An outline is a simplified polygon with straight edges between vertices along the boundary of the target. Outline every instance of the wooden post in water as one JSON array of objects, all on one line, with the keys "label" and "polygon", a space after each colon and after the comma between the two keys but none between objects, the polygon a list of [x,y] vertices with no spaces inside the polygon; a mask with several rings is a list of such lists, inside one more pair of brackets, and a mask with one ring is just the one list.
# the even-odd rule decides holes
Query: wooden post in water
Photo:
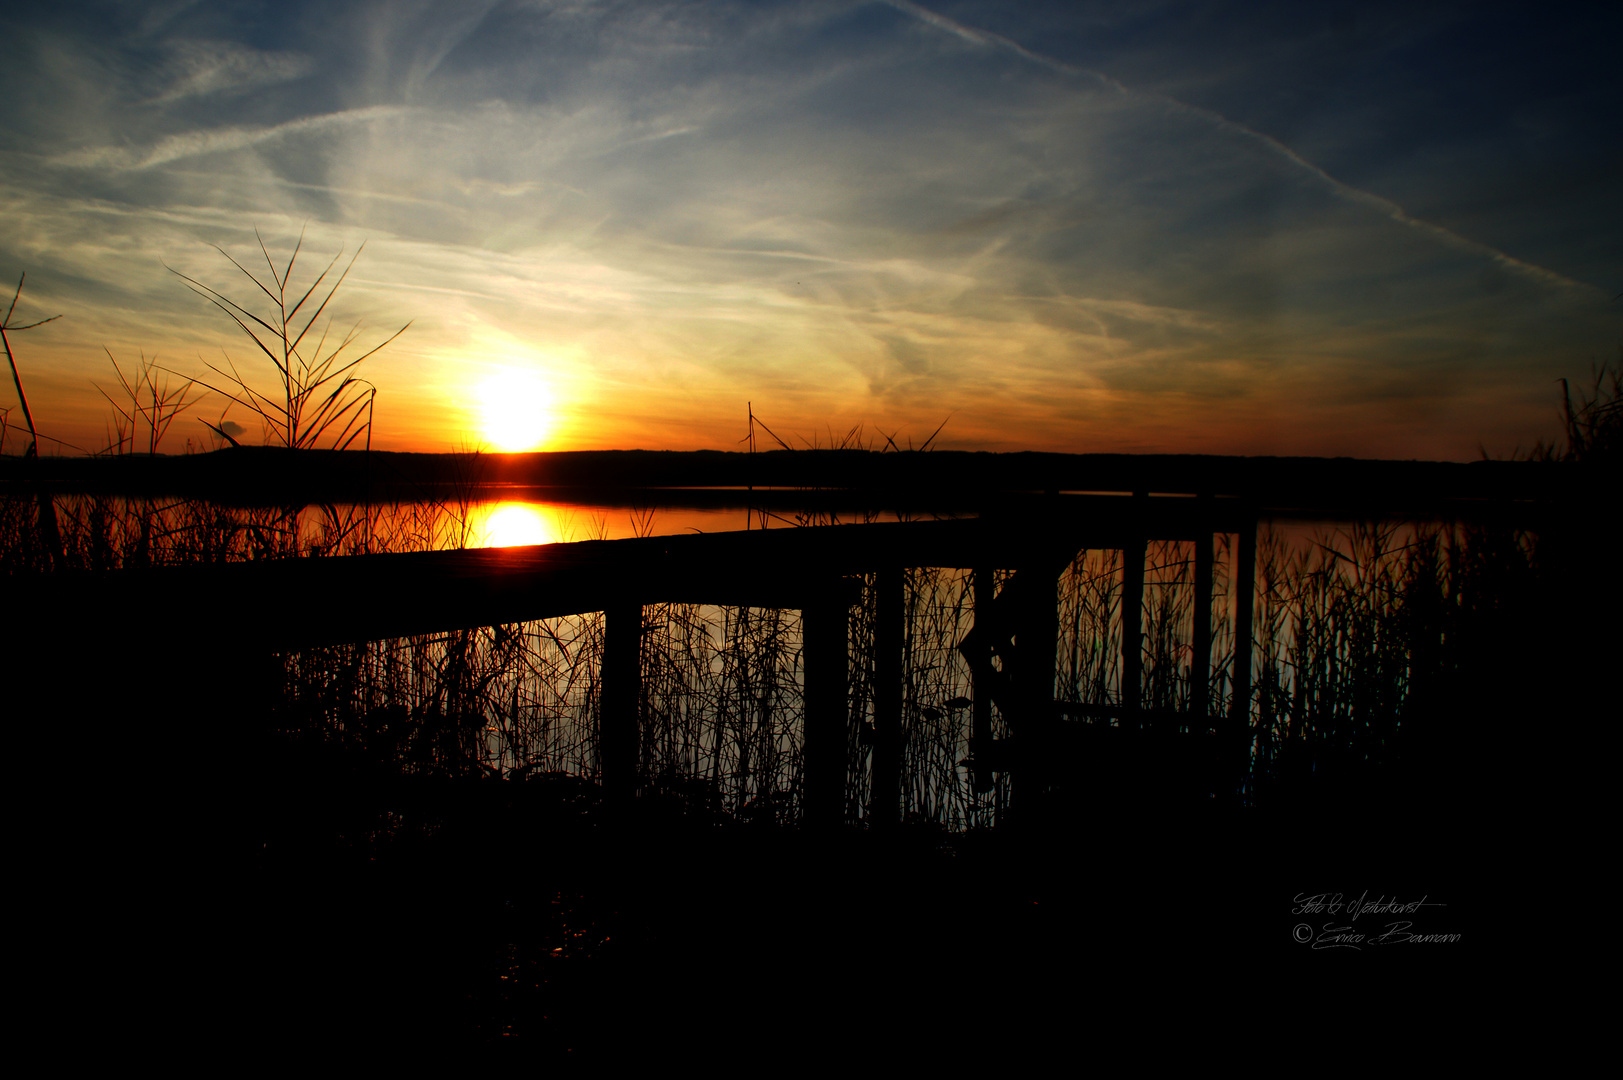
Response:
[{"label": "wooden post in water", "polygon": [[1143,695],[1142,680],[1143,634],[1142,626],[1145,562],[1147,546],[1140,520],[1148,492],[1134,492],[1132,512],[1134,532],[1122,550],[1123,566],[1123,589],[1121,603],[1122,636],[1121,651],[1121,695],[1124,712],[1123,726],[1134,728],[1139,727]]},{"label": "wooden post in water", "polygon": [[[972,783],[975,794],[984,794],[995,789],[993,770],[988,764],[992,737],[991,710],[994,679],[988,652],[983,648],[975,651],[970,657],[972,688],[972,708],[970,734],[973,765]],[[978,567],[973,572],[973,598],[975,627],[982,628],[990,621],[995,591],[995,570],[990,567]]]},{"label": "wooden post in water", "polygon": [[1198,498],[1197,533],[1195,544],[1195,574],[1193,610],[1192,654],[1190,668],[1190,733],[1202,737],[1210,726],[1210,706],[1209,699],[1211,664],[1212,602],[1214,571],[1213,535],[1211,529],[1212,495],[1203,492]]},{"label": "wooden post in water", "polygon": [[905,608],[906,573],[900,566],[885,568],[876,574],[874,727],[872,787],[869,816],[875,825],[893,825],[900,817],[903,686],[903,653],[906,645]]},{"label": "wooden post in water", "polygon": [[1223,740],[1236,748],[1234,752],[1240,756],[1235,764],[1244,770],[1249,765],[1250,719],[1254,602],[1256,587],[1257,523],[1255,513],[1247,513],[1240,526],[1235,581],[1236,610],[1235,653],[1233,667],[1233,695],[1230,718],[1231,740]]},{"label": "wooden post in water", "polygon": [[605,609],[605,633],[602,675],[601,725],[599,734],[600,758],[603,785],[608,799],[628,800],[635,792],[640,756],[640,726],[642,609],[639,603],[621,602]]},{"label": "wooden post in water", "polygon": [[848,640],[848,606],[842,582],[834,581],[816,599],[802,608],[805,718],[803,737],[803,816],[808,826],[826,828],[839,825],[844,817],[847,723]]}]

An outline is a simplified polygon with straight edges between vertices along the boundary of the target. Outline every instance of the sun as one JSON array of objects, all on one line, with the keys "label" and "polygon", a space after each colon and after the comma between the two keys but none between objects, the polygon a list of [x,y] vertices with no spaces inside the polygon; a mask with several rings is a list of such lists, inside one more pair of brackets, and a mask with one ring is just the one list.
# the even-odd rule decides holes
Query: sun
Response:
[{"label": "sun", "polygon": [[483,439],[499,451],[518,452],[537,450],[543,446],[553,427],[553,399],[545,383],[534,374],[508,369],[486,379],[479,387],[483,418]]}]

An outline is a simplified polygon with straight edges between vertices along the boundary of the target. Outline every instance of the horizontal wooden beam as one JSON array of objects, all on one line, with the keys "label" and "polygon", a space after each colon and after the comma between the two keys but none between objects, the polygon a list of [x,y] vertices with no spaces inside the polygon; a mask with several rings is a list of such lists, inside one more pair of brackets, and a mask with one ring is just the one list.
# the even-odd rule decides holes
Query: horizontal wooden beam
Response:
[{"label": "horizontal wooden beam", "polygon": [[1202,520],[1192,499],[1084,500],[1057,498],[1034,503],[1018,521],[987,517],[936,521],[871,523],[499,548],[301,559],[90,574],[17,577],[9,584],[14,612],[46,612],[58,627],[93,627],[131,612],[143,612],[144,632],[158,635],[202,629],[248,645],[281,650],[399,637],[600,611],[622,604],[696,603],[800,609],[822,598],[831,580],[897,567],[1014,567],[1054,561],[1055,552],[1119,546],[1126,536],[1177,539],[1245,517],[1243,508],[1218,508]]}]

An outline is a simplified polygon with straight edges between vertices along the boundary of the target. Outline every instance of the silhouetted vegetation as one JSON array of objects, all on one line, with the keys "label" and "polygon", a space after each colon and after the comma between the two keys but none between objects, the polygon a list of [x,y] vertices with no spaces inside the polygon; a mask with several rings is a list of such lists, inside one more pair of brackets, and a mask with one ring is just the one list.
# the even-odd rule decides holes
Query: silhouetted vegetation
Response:
[{"label": "silhouetted vegetation", "polygon": [[[41,639],[16,611],[9,641],[41,716],[72,711],[48,699],[95,659],[97,634],[112,642],[84,746],[134,746],[98,775],[126,806],[153,781],[249,773],[249,814],[222,841],[250,858],[280,921],[265,937],[266,966],[289,984],[308,966],[367,973],[359,1012],[346,988],[312,991],[328,1019],[313,1021],[288,1001],[270,1009],[292,1026],[362,1024],[403,1039],[424,1037],[413,1018],[426,1008],[451,1042],[534,1034],[560,1050],[613,1036],[617,980],[627,970],[671,993],[660,1030],[705,1023],[709,1003],[753,986],[775,964],[817,965],[851,948],[940,977],[959,968],[993,979],[1010,970],[990,937],[1051,950],[1063,928],[1029,908],[1071,886],[1051,840],[1016,833],[1034,848],[987,848],[985,837],[1036,804],[1030,775],[988,756],[1014,729],[995,703],[984,740],[970,741],[976,679],[959,647],[974,622],[975,573],[924,566],[903,571],[899,830],[870,829],[876,771],[878,579],[863,578],[850,619],[844,848],[804,832],[805,633],[800,611],[773,607],[661,604],[641,608],[638,798],[618,804],[601,789],[605,616],[594,613],[271,654],[230,645],[229,618],[253,619],[258,604],[293,604],[311,621],[368,596],[222,597],[222,612],[200,612],[199,670],[186,669],[187,642],[127,643],[125,629],[78,628],[87,641]],[[1562,470],[1536,530],[1493,520],[1377,520],[1317,530],[1265,525],[1258,552],[1253,640],[1236,643],[1234,543],[1217,537],[1210,658],[1193,656],[1195,544],[1157,540],[1146,551],[1140,693],[1123,701],[1123,564],[1119,549],[1078,551],[1057,578],[1056,716],[1079,739],[1058,744],[1076,757],[1048,763],[1042,804],[1060,826],[1126,865],[1126,846],[1152,836],[1186,868],[1206,868],[1235,852],[1202,844],[1239,816],[1287,825],[1373,807],[1427,821],[1493,809],[1496,785],[1543,793],[1526,772],[1506,767],[1557,696],[1564,663],[1580,682],[1614,647],[1616,628],[1594,632],[1586,607],[1615,612],[1609,569],[1617,486],[1618,372],[1603,369],[1590,392],[1565,396],[1566,444],[1534,452],[1545,477]],[[227,506],[216,500],[96,490],[56,495],[33,474],[0,497],[0,568],[37,598],[43,582],[257,560],[432,550],[464,543],[471,484],[406,504]],[[370,393],[332,351],[312,366],[297,361],[301,305],[268,255],[280,317],[263,321],[201,286],[276,361],[286,393],[273,401],[229,371],[233,399],[264,417],[285,449],[350,445],[370,427]],[[190,398],[144,360],[121,380],[110,452],[152,454]],[[929,911],[902,897],[935,882],[965,906]],[[853,907],[834,878],[855,868],[876,900]],[[1301,462],[1269,474],[1277,492],[1311,479]],[[1235,658],[1252,657],[1249,698],[1235,703]],[[168,664],[203,691],[141,681]],[[893,454],[895,492],[909,469],[951,467]],[[186,797],[169,821],[208,813],[207,800]],[[946,951],[967,940],[984,951],[965,963]],[[1599,704],[1592,687],[1566,698],[1578,710]],[[801,928],[785,954],[781,915]],[[1010,571],[996,568],[989,596],[1009,587]],[[352,933],[343,912],[365,912],[365,931]],[[745,1010],[764,1025],[772,1007],[764,999]]]},{"label": "silhouetted vegetation", "polygon": [[[1265,533],[1258,562],[1250,765],[1233,796],[1249,804],[1326,789],[1353,775],[1386,785],[1434,765],[1450,705],[1484,672],[1480,660],[1550,615],[1551,593],[1545,537],[1489,524],[1365,524],[1312,536]],[[596,767],[601,619],[582,616],[290,654],[274,711],[283,734],[406,776],[591,775]],[[664,605],[645,608],[643,782],[716,814],[793,821],[797,812],[801,673],[798,615],[780,610]],[[86,493],[51,500],[54,529],[42,528],[38,500],[8,496],[0,508],[0,563],[10,575],[69,570],[90,572],[310,555],[434,549],[462,540],[467,515],[459,503],[320,508],[309,522],[285,508],[228,508],[197,498],[162,500]],[[903,814],[958,830],[992,823],[1008,801],[1008,776],[989,792],[972,792],[965,768],[970,672],[955,647],[973,622],[971,573],[915,567],[906,576]],[[1142,701],[1120,701],[1121,570],[1118,551],[1080,552],[1060,578],[1056,597],[1061,627],[1055,700],[1093,706],[1135,705],[1154,714],[1187,714],[1192,695],[1192,545],[1152,544],[1147,561]],[[867,581],[853,622],[848,810],[855,818],[867,804],[871,764],[873,583]],[[1616,373],[1601,372],[1593,392],[1567,404],[1567,446],[1539,451],[1545,459],[1603,469],[1613,459],[1618,415]],[[1232,708],[1229,669],[1234,653],[1229,539],[1219,536],[1208,719],[1185,717],[1179,729],[1201,733]],[[186,397],[159,387],[150,364],[121,379],[129,396],[115,448],[132,448],[138,424],[150,453]],[[1557,517],[1550,540],[1559,549],[1579,526]]]}]

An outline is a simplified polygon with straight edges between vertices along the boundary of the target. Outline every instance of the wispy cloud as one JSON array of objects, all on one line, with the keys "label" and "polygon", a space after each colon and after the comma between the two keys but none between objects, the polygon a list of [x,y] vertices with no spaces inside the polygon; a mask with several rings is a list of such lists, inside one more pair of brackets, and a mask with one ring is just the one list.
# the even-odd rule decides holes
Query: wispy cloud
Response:
[{"label": "wispy cloud", "polygon": [[169,43],[169,85],[152,99],[153,104],[164,104],[185,98],[218,93],[240,93],[309,76],[315,69],[315,58],[305,53],[254,50],[231,42],[181,40]]},{"label": "wispy cloud", "polygon": [[290,135],[319,132],[401,115],[406,110],[393,106],[371,106],[362,108],[301,118],[263,127],[229,126],[195,130],[166,136],[150,147],[106,146],[85,147],[53,158],[52,163],[66,168],[126,170],[144,169],[202,155],[246,149]]},{"label": "wispy cloud", "polygon": [[1164,103],[1168,107],[1209,121],[1225,130],[1256,141],[1292,164],[1310,173],[1342,198],[1371,207],[1399,224],[1415,229],[1451,247],[1490,258],[1503,267],[1551,284],[1600,294],[1604,291],[1548,269],[1516,258],[1485,243],[1465,237],[1442,226],[1416,218],[1394,202],[1341,181],[1276,138],[1211,110],[1191,105],[1164,94],[1134,90],[1107,75],[1045,56],[1001,35],[971,28],[909,0],[878,0],[972,44],[1004,50],[1052,70],[1090,79],[1125,95],[1137,95]]},{"label": "wispy cloud", "polygon": [[1618,322],[1586,285],[1456,215],[1409,215],[1391,195],[1344,182],[1263,126],[1112,76],[1112,54],[1067,52],[1055,36],[981,30],[973,4],[944,15],[915,3],[698,4],[329,5],[284,19],[273,46],[228,8],[182,7],[142,31],[41,35],[18,76],[47,87],[0,128],[0,253],[65,312],[50,360],[62,417],[98,405],[71,390],[101,359],[101,344],[190,358],[237,346],[161,265],[225,286],[232,276],[210,244],[253,253],[256,226],[276,245],[308,226],[307,249],[327,253],[368,241],[338,314],[382,327],[417,320],[375,371],[390,424],[381,445],[447,447],[467,437],[479,378],[493,369],[528,368],[554,385],[567,445],[730,445],[736,404],[749,399],[791,428],[869,422],[931,430],[949,412],[948,445],[1006,448],[1359,452],[1359,419],[1382,440],[1372,453],[1472,455],[1479,442],[1535,422],[1549,378]]}]

